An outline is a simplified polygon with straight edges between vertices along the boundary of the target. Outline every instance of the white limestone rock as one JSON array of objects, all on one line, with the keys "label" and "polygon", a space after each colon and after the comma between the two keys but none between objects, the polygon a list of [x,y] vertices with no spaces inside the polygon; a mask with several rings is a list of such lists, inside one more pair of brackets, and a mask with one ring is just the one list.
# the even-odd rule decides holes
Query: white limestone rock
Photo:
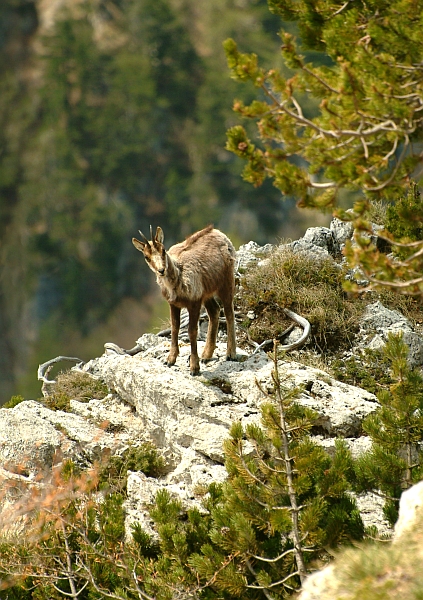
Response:
[{"label": "white limestone rock", "polygon": [[409,535],[418,528],[423,528],[423,481],[420,482],[402,493],[400,501],[399,517],[394,529],[394,542],[398,543]]},{"label": "white limestone rock", "polygon": [[53,465],[65,458],[70,458],[81,464],[86,464],[102,457],[104,452],[109,452],[117,446],[116,439],[102,429],[91,424],[82,417],[61,411],[52,411],[38,402],[30,400],[22,402],[13,408],[9,409],[0,409],[0,460],[3,467],[8,470],[15,473],[23,469],[29,476],[34,477],[41,473],[50,472]]},{"label": "white limestone rock", "polygon": [[259,246],[254,240],[240,246],[237,252],[237,256],[236,263],[237,269],[240,273],[244,273],[248,269],[260,263],[261,260],[273,251],[274,247],[271,243],[264,246]]},{"label": "white limestone rock", "polygon": [[[193,449],[214,461],[223,462],[222,442],[228,436],[229,428],[234,421],[240,421],[243,425],[260,419],[260,404],[266,398],[257,386],[256,381],[266,390],[272,390],[271,372],[274,364],[263,354],[254,355],[244,362],[225,362],[225,344],[218,343],[215,360],[202,366],[201,377],[190,377],[187,360],[190,352],[189,346],[182,346],[176,367],[168,368],[164,363],[169,344],[167,340],[155,347],[154,355],[148,351],[134,357],[118,355],[104,355],[89,366],[90,370],[102,376],[110,388],[114,389],[121,398],[135,407],[137,415],[143,418],[147,429],[155,432],[155,442],[161,447],[171,444]],[[377,408],[376,397],[361,389],[336,381],[323,372],[294,362],[280,362],[280,377],[289,386],[303,386],[304,390],[299,397],[299,402],[317,411],[320,416],[318,427],[328,436],[344,435],[350,437],[359,434],[362,419]]]},{"label": "white limestone rock", "polygon": [[394,334],[398,334],[402,333],[404,342],[409,348],[409,352],[408,361],[411,367],[416,367],[423,364],[423,339],[414,329],[410,321],[397,310],[391,310],[385,307],[379,300],[367,306],[361,321],[361,329],[357,338],[357,347],[367,347],[373,349],[379,349],[384,346],[390,333]]},{"label": "white limestone rock", "polygon": [[341,249],[345,245],[346,241],[352,238],[354,230],[352,223],[343,221],[337,218],[333,218],[331,222],[329,227],[333,234]]}]

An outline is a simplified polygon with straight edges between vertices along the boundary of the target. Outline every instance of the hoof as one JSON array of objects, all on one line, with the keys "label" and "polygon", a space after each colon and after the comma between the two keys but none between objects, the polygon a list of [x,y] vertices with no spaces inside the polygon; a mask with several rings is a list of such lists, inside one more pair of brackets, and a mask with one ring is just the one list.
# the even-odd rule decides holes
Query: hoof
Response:
[{"label": "hoof", "polygon": [[176,361],[174,362],[172,362],[166,361],[165,364],[167,367],[171,367],[175,365]]},{"label": "hoof", "polygon": [[200,362],[204,364],[210,363],[213,359],[211,358],[201,358]]},{"label": "hoof", "polygon": [[196,371],[190,371],[190,375],[193,376],[199,376],[200,374],[200,370]]},{"label": "hoof", "polygon": [[226,361],[237,362],[238,360],[236,356],[232,357],[231,356],[227,356],[226,359]]}]

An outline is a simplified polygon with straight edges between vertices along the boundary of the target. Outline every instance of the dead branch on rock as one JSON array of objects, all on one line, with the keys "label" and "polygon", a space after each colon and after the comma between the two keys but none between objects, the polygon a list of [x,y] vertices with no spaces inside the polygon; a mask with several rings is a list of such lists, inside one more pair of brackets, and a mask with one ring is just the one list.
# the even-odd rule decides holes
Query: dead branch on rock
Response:
[{"label": "dead branch on rock", "polygon": [[[103,347],[107,350],[110,350],[118,354],[133,356],[144,350],[138,343],[132,348],[128,350],[122,348],[116,344],[112,343],[105,343]],[[187,335],[189,320],[189,315],[187,309],[182,309],[181,314],[180,329],[178,337],[180,338]],[[154,334],[160,337],[169,337],[171,334],[171,328],[169,327]],[[199,321],[200,323],[209,319],[206,311],[204,311],[200,314]],[[225,317],[219,317],[219,324],[226,324],[226,320]]]},{"label": "dead branch on rock", "polygon": [[73,357],[59,356],[39,365],[37,374],[38,380],[42,382],[47,385],[56,383],[56,380],[50,380],[46,377],[54,364],[63,361],[70,361],[78,363],[80,365],[86,362],[80,359],[81,358]]},{"label": "dead branch on rock", "polygon": [[[109,350],[121,355],[125,355],[133,356],[144,350],[141,345],[137,344],[132,348],[128,350],[124,349],[113,343],[104,343],[104,349]],[[188,327],[189,321],[189,315],[187,309],[182,309],[179,337],[186,335]],[[171,335],[171,328],[169,327],[155,334],[159,337],[167,337]],[[200,316],[199,320],[201,321],[207,315],[204,311]]]},{"label": "dead branch on rock", "polygon": [[[283,345],[278,345],[278,348],[285,352],[300,348],[305,344],[309,337],[311,332],[311,326],[309,321],[289,309],[285,308],[283,310],[288,317],[301,327],[303,328],[303,332],[299,339],[289,344]],[[261,351],[265,351],[265,349],[272,346],[274,342],[273,338],[268,340],[266,340],[256,347],[252,354],[253,355]],[[282,338],[287,335],[287,332],[290,332],[291,328],[289,328],[282,334]]]}]

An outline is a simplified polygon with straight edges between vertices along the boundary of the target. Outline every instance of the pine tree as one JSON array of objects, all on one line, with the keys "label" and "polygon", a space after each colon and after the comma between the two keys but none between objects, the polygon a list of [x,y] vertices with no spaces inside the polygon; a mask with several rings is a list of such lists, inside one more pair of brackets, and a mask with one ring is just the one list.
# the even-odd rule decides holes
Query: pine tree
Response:
[{"label": "pine tree", "polygon": [[[238,80],[253,83],[262,93],[248,107],[240,101],[235,102],[234,109],[242,116],[256,121],[262,147],[253,144],[242,126],[236,126],[228,131],[228,148],[247,161],[244,177],[258,186],[269,176],[283,193],[296,196],[302,204],[324,207],[334,206],[343,187],[365,193],[371,198],[386,192],[398,194],[402,190],[404,177],[412,172],[419,160],[419,149],[413,147],[413,140],[419,140],[422,134],[421,93],[423,81],[420,66],[423,50],[419,34],[422,2],[406,5],[400,0],[391,2],[341,3],[335,0],[324,2],[270,0],[270,9],[283,19],[295,21],[298,25],[303,51],[313,50],[314,55],[302,56],[298,43],[285,24],[281,32],[283,57],[287,70],[260,68],[256,54],[241,54],[234,40],[226,40],[225,47],[232,76]],[[315,100],[313,107],[307,104],[309,97]]]},{"label": "pine tree", "polygon": [[316,559],[327,560],[326,550],[350,539],[360,539],[363,534],[363,526],[354,502],[348,494],[349,486],[348,479],[352,472],[352,459],[344,443],[338,439],[333,459],[309,438],[309,432],[317,416],[312,411],[302,407],[295,400],[300,392],[298,388],[287,386],[280,382],[275,349],[273,374],[274,390],[273,399],[262,407],[262,428],[257,425],[248,425],[245,429],[238,423],[233,425],[230,437],[225,444],[226,462],[229,478],[222,488],[221,501],[211,510],[212,526],[210,534],[211,543],[203,546],[200,553],[191,557],[189,562],[198,574],[202,582],[216,592],[210,597],[247,598],[280,598],[299,589],[310,567],[311,561]]},{"label": "pine tree", "polygon": [[[403,262],[394,262],[371,243],[372,227],[365,215],[372,200],[397,203],[411,177],[420,177],[419,165],[423,120],[421,113],[423,83],[422,70],[423,46],[420,39],[422,0],[406,5],[400,0],[390,2],[342,3],[335,0],[324,2],[269,0],[270,10],[287,21],[295,21],[301,40],[296,41],[286,21],[280,33],[285,69],[267,69],[260,65],[256,54],[241,53],[233,38],[224,42],[228,63],[233,79],[255,85],[257,98],[247,105],[242,100],[235,100],[234,109],[241,117],[257,124],[256,141],[242,124],[227,130],[227,148],[246,161],[243,178],[258,187],[269,177],[284,195],[296,197],[299,206],[312,206],[327,210],[355,202],[353,213],[337,208],[337,216],[354,223],[356,245],[347,250],[350,266],[361,266],[372,287],[393,289],[408,294],[423,294],[423,240],[404,240],[401,230],[407,228],[406,210],[397,213],[403,226],[394,232],[384,231],[384,238],[408,258]],[[413,213],[414,230],[421,230],[422,210]],[[357,286],[350,285],[349,289],[359,290]]]},{"label": "pine tree", "polygon": [[357,460],[356,467],[360,489],[372,490],[383,495],[386,500],[384,510],[386,518],[393,524],[397,521],[400,495],[404,491],[423,478],[423,378],[419,371],[410,368],[407,361],[408,349],[401,336],[389,334],[384,353],[391,362],[391,370],[394,381],[389,390],[384,390],[377,394],[381,406],[376,412],[368,416],[363,423],[363,429],[372,438],[372,449]]},{"label": "pine tree", "polygon": [[[161,549],[139,526],[135,526],[132,540],[126,540],[124,506],[127,468],[136,465],[147,473],[156,472],[164,465],[150,443],[135,449],[131,449],[122,457],[116,458],[109,463],[86,472],[82,471],[69,461],[56,471],[51,485],[32,498],[32,502],[24,508],[28,514],[25,530],[18,536],[7,534],[0,536],[0,590],[6,590],[7,597],[16,600],[56,600],[67,598],[90,600],[105,598],[151,600],[148,590],[156,590],[157,575],[164,561],[158,559]],[[156,600],[171,600],[172,589],[168,585],[154,595]]]}]

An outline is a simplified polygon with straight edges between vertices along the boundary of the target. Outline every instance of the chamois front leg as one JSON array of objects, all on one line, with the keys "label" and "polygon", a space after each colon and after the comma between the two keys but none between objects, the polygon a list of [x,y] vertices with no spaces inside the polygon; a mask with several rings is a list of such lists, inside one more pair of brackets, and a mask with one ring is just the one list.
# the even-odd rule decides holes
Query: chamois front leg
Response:
[{"label": "chamois front leg", "polygon": [[173,305],[170,305],[171,325],[171,348],[166,362],[167,366],[172,366],[174,365],[179,354],[179,349],[178,338],[180,326],[180,315],[181,309]]},{"label": "chamois front leg", "polygon": [[189,315],[189,321],[188,332],[191,346],[190,365],[190,373],[192,376],[199,375],[200,371],[199,356],[198,358],[197,345],[198,323],[200,314],[201,304],[201,300],[200,302],[192,303],[188,309]]}]

